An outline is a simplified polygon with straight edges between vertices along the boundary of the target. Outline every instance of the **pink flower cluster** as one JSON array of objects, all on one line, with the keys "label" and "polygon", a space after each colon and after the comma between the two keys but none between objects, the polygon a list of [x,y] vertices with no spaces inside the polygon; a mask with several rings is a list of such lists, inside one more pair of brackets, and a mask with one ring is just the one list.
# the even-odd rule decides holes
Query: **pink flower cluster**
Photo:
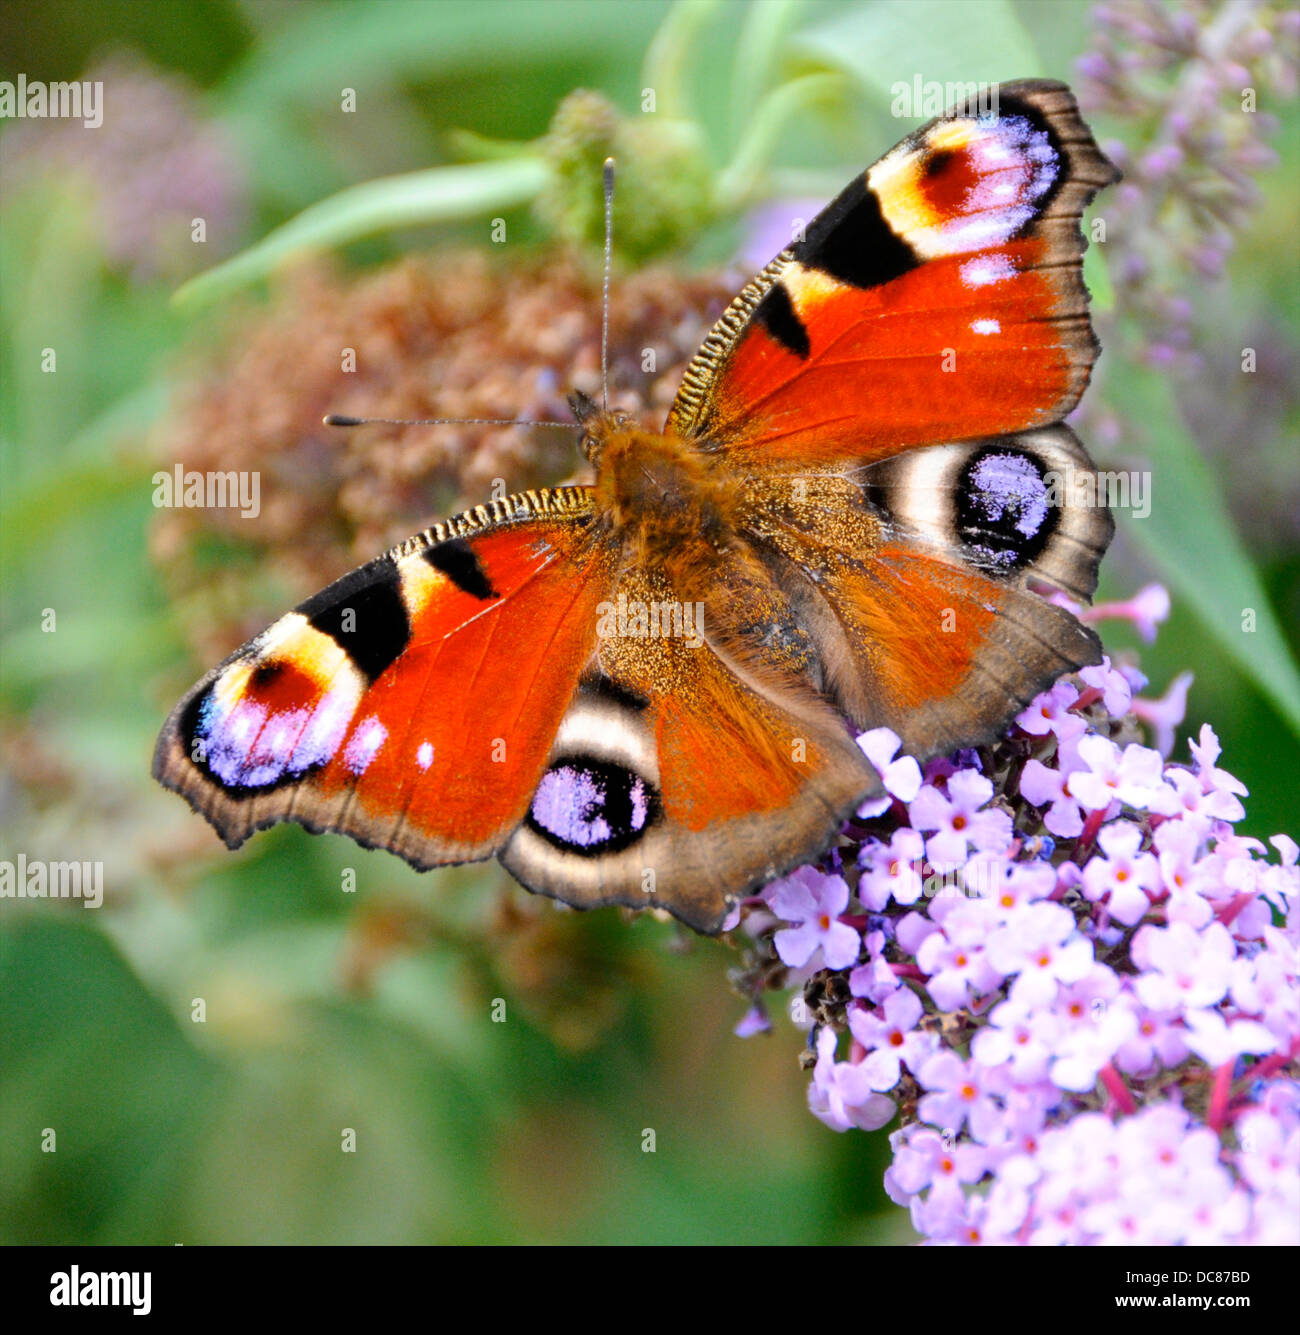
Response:
[{"label": "pink flower cluster", "polygon": [[803,982],[791,1013],[810,1030],[811,1110],[832,1129],[878,1129],[901,1114],[885,1186],[928,1241],[953,1243],[1300,1243],[1300,872],[1295,841],[1277,835],[1272,848],[1234,833],[1246,789],[1217,763],[1221,749],[1211,728],[1202,726],[1189,766],[1171,764],[1138,740],[1133,694],[1141,675],[1106,662],[1052,686],[1032,703],[998,746],[919,766],[895,758],[899,739],[882,729],[860,738],[890,797],[866,805],[822,867],[802,867],[744,905],[739,915],[754,944],[748,982],[756,1002],[741,1032],[763,1028],[763,988]]}]

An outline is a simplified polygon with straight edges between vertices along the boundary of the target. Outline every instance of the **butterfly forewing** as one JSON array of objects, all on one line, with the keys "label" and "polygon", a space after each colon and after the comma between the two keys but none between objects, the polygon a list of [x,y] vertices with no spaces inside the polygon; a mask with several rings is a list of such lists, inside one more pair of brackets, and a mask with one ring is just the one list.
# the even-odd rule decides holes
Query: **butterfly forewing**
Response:
[{"label": "butterfly forewing", "polygon": [[999,85],[996,117],[952,111],[912,134],[852,183],[739,295],[707,339],[686,375],[668,422],[671,431],[744,457],[744,468],[874,459],[920,445],[1006,433],[1058,422],[1079,400],[1096,354],[1080,265],[1084,245],[1078,221],[1089,198],[1118,175],[1097,149],[1066,86],[1044,80]]},{"label": "butterfly forewing", "polygon": [[419,867],[483,858],[498,850],[526,811],[562,717],[595,643],[597,605],[608,592],[611,553],[593,536],[591,496],[581,487],[514,496],[476,509],[410,540],[319,593],[243,647],[194,688],[168,719],[155,752],[154,775],[186,797],[235,848],[257,829],[288,818],[316,831],[336,829],[370,845],[388,847]]}]

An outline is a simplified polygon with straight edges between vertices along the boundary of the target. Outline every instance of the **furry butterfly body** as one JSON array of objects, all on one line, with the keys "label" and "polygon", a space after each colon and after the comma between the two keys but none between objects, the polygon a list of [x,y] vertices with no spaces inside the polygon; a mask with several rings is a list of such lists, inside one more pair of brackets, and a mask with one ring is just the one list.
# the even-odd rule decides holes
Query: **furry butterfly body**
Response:
[{"label": "furry butterfly body", "polygon": [[209,673],[178,705],[160,735],[153,770],[235,845],[281,819],[347,834],[425,867],[495,856],[527,887],[577,906],[662,906],[700,931],[717,931],[734,898],[820,853],[880,781],[853,740],[855,730],[888,725],[920,759],[990,739],[1045,684],[1101,655],[1093,634],[1029,587],[1043,583],[1087,599],[1112,528],[1107,511],[1077,502],[1093,464],[1061,419],[1079,399],[1096,353],[1081,275],[1080,212],[1095,190],[1115,179],[1062,84],[1002,84],[997,119],[951,111],[906,139],[852,184],[735,298],[691,364],[662,434],[573,396],[593,483],[510,496],[431,527],[302,604]]}]

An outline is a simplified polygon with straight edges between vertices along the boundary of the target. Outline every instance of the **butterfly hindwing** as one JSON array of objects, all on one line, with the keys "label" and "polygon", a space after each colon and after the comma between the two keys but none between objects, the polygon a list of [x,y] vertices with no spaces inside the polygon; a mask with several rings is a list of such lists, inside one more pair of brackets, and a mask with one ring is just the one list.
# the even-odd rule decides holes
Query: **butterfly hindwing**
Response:
[{"label": "butterfly hindwing", "polygon": [[591,529],[592,502],[585,488],[564,488],[505,501],[435,527],[340,580],[275,623],[196,685],[166,723],[155,754],[155,776],[188,799],[235,848],[257,830],[285,819],[394,851],[419,868],[480,859],[495,854],[526,887],[583,908],[607,904],[665,908],[698,930],[716,932],[735,897],[816,854],[877,780],[838,716],[788,675],[735,660],[726,631],[739,591],[721,568],[709,604],[719,628],[712,644],[700,620],[647,634],[643,625],[605,627],[606,610],[621,602],[679,609],[684,599],[638,566],[617,573],[617,544]]},{"label": "butterfly hindwing", "polygon": [[[878,780],[839,717],[823,700],[788,673],[735,659],[729,646],[735,618],[709,602],[694,635],[642,636],[635,631],[602,639],[596,662],[561,724],[546,770],[525,820],[502,854],[502,862],[528,887],[584,908],[610,904],[666,908],[696,930],[717,932],[733,899],[818,854],[865,796],[878,790]],[[620,591],[629,603],[645,605],[647,590],[638,572],[629,572]]]},{"label": "butterfly hindwing", "polygon": [[370,846],[389,848],[420,868],[487,857],[498,849],[522,818],[595,638],[596,604],[608,594],[608,553],[591,536],[592,505],[586,488],[560,488],[506,498],[438,525],[338,581],[275,623],[202,680],[179,704],[162,731],[155,754],[154,775],[187,798],[233,848],[270,823],[291,819],[315,831],[339,830]]},{"label": "butterfly hindwing", "polygon": [[996,117],[953,110],[909,136],[858,178],[743,290],[721,318],[688,370],[669,419],[670,431],[744,458],[746,467],[806,465],[841,460],[867,461],[935,442],[991,436],[1058,422],[1079,400],[1096,353],[1080,266],[1084,245],[1078,221],[1089,198],[1118,175],[1097,148],[1066,86],[1049,80],[999,84]]},{"label": "butterfly hindwing", "polygon": [[820,685],[861,728],[889,726],[909,753],[923,758],[986,741],[1022,706],[1061,674],[1100,660],[1099,641],[1069,613],[1029,590],[1051,584],[1082,600],[1090,597],[1113,526],[1108,509],[1096,503],[1099,477],[1069,428],[1058,426],[1015,435],[911,451],[853,471],[789,475],[757,474],[750,481],[744,532],[769,561],[781,586],[801,601],[801,620],[812,636],[821,665]]},{"label": "butterfly hindwing", "polygon": [[1025,587],[1031,582],[1053,585],[1081,603],[1089,600],[1096,589],[1099,565],[1115,530],[1106,499],[1106,482],[1071,429],[1059,424],[1047,428],[905,452],[859,470],[853,475],[863,484],[870,506],[884,519],[893,537]]}]

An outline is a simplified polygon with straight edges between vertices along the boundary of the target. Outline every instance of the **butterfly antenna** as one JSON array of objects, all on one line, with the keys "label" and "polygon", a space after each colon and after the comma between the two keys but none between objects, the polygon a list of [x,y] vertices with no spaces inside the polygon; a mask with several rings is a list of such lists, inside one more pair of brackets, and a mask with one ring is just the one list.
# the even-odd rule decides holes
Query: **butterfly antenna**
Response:
[{"label": "butterfly antenna", "polygon": [[609,406],[608,383],[608,345],[610,280],[612,260],[613,203],[615,172],[615,160],[610,156],[603,165],[604,221],[604,274],[603,278],[601,359],[603,410],[608,414]]},{"label": "butterfly antenna", "polygon": [[378,424],[407,426],[422,425],[465,425],[524,426],[575,429],[575,423],[549,420],[517,419],[408,419],[362,418],[338,414],[326,414],[322,420],[324,425],[335,427],[355,427],[363,425]]}]

